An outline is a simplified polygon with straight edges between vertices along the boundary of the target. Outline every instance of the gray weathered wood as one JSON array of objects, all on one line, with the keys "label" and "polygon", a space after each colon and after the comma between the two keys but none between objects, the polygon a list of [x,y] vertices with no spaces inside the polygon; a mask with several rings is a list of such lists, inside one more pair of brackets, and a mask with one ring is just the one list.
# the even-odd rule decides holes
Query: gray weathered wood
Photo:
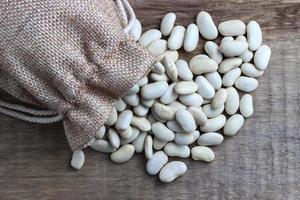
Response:
[{"label": "gray weathered wood", "polygon": [[[167,1],[151,0],[132,0],[137,15],[141,20],[146,29],[157,28],[161,18],[166,12],[172,11],[177,13],[177,24],[187,25],[195,21],[195,17],[200,10],[209,11],[217,23],[229,19],[257,20],[263,28],[264,40],[272,49],[272,57],[270,66],[263,76],[259,78],[259,87],[254,93],[254,116],[247,120],[241,131],[234,138],[227,138],[221,146],[213,148],[216,154],[216,161],[209,164],[187,160],[188,172],[182,177],[170,184],[163,184],[159,182],[157,177],[148,176],[145,171],[145,158],[141,155],[136,156],[130,162],[120,165],[112,163],[107,155],[101,154],[86,148],[86,161],[84,167],[78,173],[69,166],[71,155],[63,130],[62,124],[44,125],[29,124],[0,114],[0,199],[73,199],[222,199],[299,199],[300,193],[300,68],[300,30],[300,2],[296,0],[284,0],[254,1],[238,0],[221,1],[213,0],[209,1],[185,0]],[[201,52],[203,45],[202,38],[197,52]]]}]

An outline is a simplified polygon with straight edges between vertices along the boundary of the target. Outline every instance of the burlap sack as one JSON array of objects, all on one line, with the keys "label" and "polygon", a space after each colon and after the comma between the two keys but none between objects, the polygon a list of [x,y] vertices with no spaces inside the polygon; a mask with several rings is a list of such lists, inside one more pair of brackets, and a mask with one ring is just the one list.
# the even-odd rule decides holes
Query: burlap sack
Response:
[{"label": "burlap sack", "polygon": [[13,96],[25,102],[43,107],[56,112],[62,115],[66,135],[72,150],[81,149],[92,140],[99,129],[107,119],[113,104],[130,89],[135,82],[147,74],[154,60],[147,50],[137,44],[124,32],[118,9],[113,0],[53,0],[49,1],[37,0],[12,0],[0,2],[0,87]]}]

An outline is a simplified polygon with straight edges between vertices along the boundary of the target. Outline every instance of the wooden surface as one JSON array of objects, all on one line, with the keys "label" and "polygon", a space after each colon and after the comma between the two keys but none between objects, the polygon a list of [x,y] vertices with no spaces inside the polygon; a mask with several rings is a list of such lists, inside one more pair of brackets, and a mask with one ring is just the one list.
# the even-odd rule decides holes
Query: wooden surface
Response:
[{"label": "wooden surface", "polygon": [[[64,135],[62,124],[44,125],[29,124],[0,114],[0,199],[40,199],[64,199],[68,200],[87,199],[215,199],[284,199],[295,200],[300,198],[300,68],[299,64],[300,60],[300,4],[300,0],[266,1],[253,1],[239,0],[221,1],[171,0],[167,1],[153,0],[137,0],[131,2],[146,29],[157,28],[161,18],[166,13],[173,10],[178,16],[177,24],[187,25],[195,21],[195,17],[200,10],[205,10],[210,12],[216,23],[229,19],[241,19],[247,22],[251,20],[257,20],[263,29],[264,41],[272,48],[272,55],[270,66],[264,75],[259,80],[259,88],[253,93],[255,111],[253,117],[247,120],[238,135],[232,138],[227,138],[221,146],[213,148],[216,154],[216,161],[208,165],[190,160],[184,160],[188,166],[188,172],[182,177],[170,184],[163,184],[159,182],[157,177],[148,176],[145,171],[145,157],[137,154],[130,162],[120,165],[113,164],[106,155],[86,149],[86,161],[84,167],[78,172],[72,169],[69,165],[71,154]],[[203,39],[199,42],[203,45]],[[198,53],[202,50],[200,46]]]}]

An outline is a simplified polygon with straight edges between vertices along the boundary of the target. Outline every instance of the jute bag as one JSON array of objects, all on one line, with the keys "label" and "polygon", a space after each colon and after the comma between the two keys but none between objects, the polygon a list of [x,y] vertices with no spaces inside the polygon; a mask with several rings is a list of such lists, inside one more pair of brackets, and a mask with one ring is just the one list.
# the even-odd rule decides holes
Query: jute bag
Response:
[{"label": "jute bag", "polygon": [[[53,0],[49,1],[35,0],[13,0],[0,2],[0,87],[11,95],[24,102],[41,107],[46,110],[34,110],[22,106],[0,101],[0,111],[9,115],[28,121],[42,123],[49,123],[63,120],[66,135],[72,150],[81,149],[93,140],[96,133],[107,119],[115,102],[122,96],[142,77],[146,75],[149,71],[154,59],[148,51],[136,43],[127,33],[135,18],[132,9],[126,0]],[[128,15],[130,20],[126,21]]]}]

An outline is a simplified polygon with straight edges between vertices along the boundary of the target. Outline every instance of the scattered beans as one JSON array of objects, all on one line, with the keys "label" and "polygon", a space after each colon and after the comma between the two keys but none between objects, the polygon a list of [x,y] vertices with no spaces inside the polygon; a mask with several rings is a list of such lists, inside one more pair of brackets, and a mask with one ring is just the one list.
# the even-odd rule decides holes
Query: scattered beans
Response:
[{"label": "scattered beans", "polygon": [[[197,15],[196,23],[192,23],[185,27],[175,23],[176,19],[175,13],[167,13],[163,18],[160,25],[160,30],[151,29],[142,34],[142,27],[139,20],[135,20],[129,35],[157,58],[148,76],[142,78],[134,84],[127,94],[117,101],[106,122],[95,135],[95,140],[89,145],[93,150],[111,154],[110,157],[113,162],[122,163],[129,161],[135,153],[143,153],[147,159],[146,170],[148,174],[153,175],[159,174],[159,179],[163,182],[170,182],[187,172],[187,167],[182,161],[173,161],[168,163],[168,156],[172,157],[187,158],[191,156],[193,160],[200,160],[206,162],[212,162],[215,158],[215,152],[206,146],[220,145],[227,136],[235,136],[243,125],[244,119],[253,115],[253,97],[249,94],[244,94],[254,91],[258,86],[257,78],[263,75],[268,66],[271,55],[271,49],[266,45],[262,45],[262,30],[257,22],[251,21],[246,25],[240,20],[230,20],[222,22],[217,27],[209,13],[202,11]],[[216,40],[203,42],[206,54],[198,54],[189,60],[179,59],[179,53],[182,49],[187,52],[192,52],[197,48],[199,41],[199,33],[205,40]],[[73,153],[71,164],[75,169],[80,169],[84,162],[84,153],[80,150]],[[220,42],[216,39],[219,32],[222,37]],[[194,146],[195,142],[200,146]]]}]

